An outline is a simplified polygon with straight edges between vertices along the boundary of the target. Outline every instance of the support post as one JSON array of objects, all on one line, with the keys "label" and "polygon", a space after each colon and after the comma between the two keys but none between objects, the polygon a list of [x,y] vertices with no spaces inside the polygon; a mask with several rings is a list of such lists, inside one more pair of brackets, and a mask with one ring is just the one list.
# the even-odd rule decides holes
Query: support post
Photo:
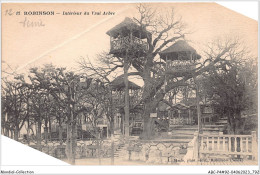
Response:
[{"label": "support post", "polygon": [[197,110],[198,124],[198,132],[201,133],[202,126],[201,125],[201,111],[199,101],[200,103],[199,94],[199,87],[197,83],[196,78],[194,78],[196,89],[196,102]]},{"label": "support post", "polygon": [[229,137],[229,150],[227,151],[232,152],[231,147],[231,137]]},{"label": "support post", "polygon": [[[223,137],[223,144],[224,142],[223,132],[219,132],[218,143],[217,147],[219,151],[220,149],[220,137]],[[223,148],[224,148],[224,147],[223,146]]]},{"label": "support post", "polygon": [[44,129],[44,134],[45,144],[49,143],[48,142],[48,127],[45,126]]},{"label": "support post", "polygon": [[217,143],[217,150],[221,149],[220,148],[220,136],[218,136]]},{"label": "support post", "polygon": [[114,135],[112,135],[111,138],[111,165],[114,165]]},{"label": "support post", "polygon": [[212,136],[212,151],[215,151],[215,144],[214,146],[215,139],[214,141],[214,136]]},{"label": "support post", "polygon": [[235,137],[234,144],[234,151],[237,152],[237,137]]},{"label": "support post", "polygon": [[127,55],[126,56],[124,59],[124,75],[125,91],[125,105],[124,109],[125,113],[125,118],[124,122],[126,123],[124,123],[125,129],[125,136],[128,137],[129,137],[129,121],[130,113],[129,109],[130,110],[129,93],[129,89],[128,74],[129,64],[127,60],[128,60]]},{"label": "support post", "polygon": [[243,144],[242,139],[242,137],[239,137],[239,152],[242,152],[242,146],[243,148],[242,142]]},{"label": "support post", "polygon": [[248,137],[246,137],[246,151],[244,152],[249,152],[248,149]]},{"label": "support post", "polygon": [[178,122],[179,126],[181,123],[181,114],[180,116],[181,113],[179,109],[178,111],[178,118],[179,122],[178,120],[179,124]]},{"label": "support post", "polygon": [[194,135],[195,139],[195,140],[194,144],[195,142],[194,147],[194,156],[193,156],[196,162],[198,162],[199,158],[199,132],[197,131],[195,131]]},{"label": "support post", "polygon": [[194,76],[194,80],[196,88],[196,102],[197,108],[198,124],[198,131],[197,146],[197,153],[199,158],[199,153],[200,147],[199,149],[200,143],[199,133],[200,135],[201,133],[201,129],[202,131],[201,124],[201,113],[200,106],[199,101],[200,103],[199,94],[199,87],[197,83],[196,79]]},{"label": "support post", "polygon": [[209,152],[209,137],[207,137],[207,149]]},{"label": "support post", "polygon": [[202,135],[201,137],[201,148],[199,149],[203,150],[203,145],[204,147],[203,143],[204,145],[204,140]]},{"label": "support post", "polygon": [[257,162],[258,158],[258,154],[257,149],[258,151],[257,143],[258,145],[257,140],[256,131],[252,131],[251,133],[252,137],[252,146],[253,160],[256,160]]},{"label": "support post", "polygon": [[188,111],[189,113],[189,124],[192,125],[191,112],[190,106]]},{"label": "support post", "polygon": [[223,137],[223,151],[225,151],[225,137]]},{"label": "support post", "polygon": [[99,138],[97,142],[98,146],[98,155],[99,165],[101,165],[101,138]]}]

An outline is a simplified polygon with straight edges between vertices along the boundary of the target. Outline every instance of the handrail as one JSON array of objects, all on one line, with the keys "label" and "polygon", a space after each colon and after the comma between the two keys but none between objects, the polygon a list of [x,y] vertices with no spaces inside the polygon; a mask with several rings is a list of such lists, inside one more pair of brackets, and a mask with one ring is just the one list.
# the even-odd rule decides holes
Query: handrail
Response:
[{"label": "handrail", "polygon": [[125,36],[127,37],[123,37],[114,39],[111,40],[111,50],[124,49],[126,48],[135,46],[138,49],[140,49],[140,47],[145,50],[149,49],[148,48],[148,46],[146,42],[139,38],[132,36],[132,40],[129,36]]},{"label": "handrail", "polygon": [[200,150],[199,148],[200,155],[205,154],[210,154],[219,155],[223,154],[228,155],[248,155],[252,156],[253,159],[257,159],[257,141],[256,132],[254,131],[253,130],[251,135],[236,135],[234,134],[224,135],[222,131],[218,134],[198,134],[200,141]]},{"label": "handrail", "polygon": [[227,137],[243,137],[244,138],[249,137],[249,138],[253,136],[251,135],[219,135],[218,133],[214,134],[210,134],[206,133],[204,134],[199,134],[199,136],[208,137],[224,137],[222,136]]}]

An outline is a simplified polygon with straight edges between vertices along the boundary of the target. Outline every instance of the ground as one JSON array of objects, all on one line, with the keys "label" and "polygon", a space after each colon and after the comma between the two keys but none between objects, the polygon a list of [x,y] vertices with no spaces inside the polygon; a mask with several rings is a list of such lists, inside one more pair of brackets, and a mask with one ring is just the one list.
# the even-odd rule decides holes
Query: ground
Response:
[{"label": "ground", "polygon": [[[193,161],[186,163],[188,162],[170,163],[162,163],[164,164],[154,163],[149,162],[134,160],[136,161],[131,160],[131,161],[120,159],[114,159],[114,165],[245,165],[243,166],[250,165],[257,165],[257,161],[250,160],[242,161],[215,161],[201,162],[197,162]],[[99,165],[99,161],[97,158],[90,158],[88,159],[76,159],[75,164],[76,165]],[[103,158],[101,159],[101,163],[100,165],[111,165],[111,158]],[[66,160],[62,160],[66,162],[68,161]]]}]

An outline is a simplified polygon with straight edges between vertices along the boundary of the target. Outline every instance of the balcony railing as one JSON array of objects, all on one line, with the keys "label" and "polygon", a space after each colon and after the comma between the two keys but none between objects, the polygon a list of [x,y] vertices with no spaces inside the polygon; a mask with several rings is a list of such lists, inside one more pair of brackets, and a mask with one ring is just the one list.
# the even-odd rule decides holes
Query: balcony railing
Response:
[{"label": "balcony railing", "polygon": [[232,157],[236,158],[241,158],[245,160],[250,159],[256,161],[258,160],[257,151],[258,145],[256,133],[254,130],[251,135],[224,135],[222,131],[218,135],[214,134],[199,134],[197,130],[194,134],[194,138],[193,139],[188,145],[188,152],[184,158],[184,161],[189,159],[200,160],[198,159],[202,160],[205,159],[206,160],[212,156],[214,157],[212,158],[223,158],[224,155],[227,158],[232,158]]},{"label": "balcony railing", "polygon": [[111,49],[112,53],[114,51],[118,51],[123,50],[128,48],[133,49],[147,51],[148,49],[148,47],[147,42],[146,42],[139,38],[132,36],[132,40],[129,36],[125,37],[124,37],[111,40]]},{"label": "balcony railing", "polygon": [[191,61],[168,61],[166,64],[166,68],[167,70],[180,71],[186,71],[191,70],[196,68],[195,64],[190,62]]},{"label": "balcony railing", "polygon": [[224,154],[229,154],[248,155],[253,155],[253,152],[256,147],[255,140],[256,140],[255,136],[255,132],[252,132],[252,135],[216,135],[202,134],[200,135],[201,139],[201,143],[200,150],[201,153],[207,153]]},{"label": "balcony railing", "polygon": [[[117,96],[115,95],[114,94],[113,100],[113,104],[117,107],[119,107],[124,106],[125,102],[125,100],[124,95],[120,95],[122,96],[118,95]],[[140,98],[137,97],[139,96],[130,95],[129,102],[130,102],[130,106],[134,106],[139,102]]]}]

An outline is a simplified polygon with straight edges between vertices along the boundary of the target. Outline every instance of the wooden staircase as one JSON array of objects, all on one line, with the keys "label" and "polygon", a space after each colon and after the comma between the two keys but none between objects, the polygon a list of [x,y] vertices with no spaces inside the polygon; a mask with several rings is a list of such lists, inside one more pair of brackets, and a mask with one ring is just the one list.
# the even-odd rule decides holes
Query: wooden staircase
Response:
[{"label": "wooden staircase", "polygon": [[220,120],[215,123],[217,125],[227,125],[228,124],[228,120],[227,117],[223,117],[219,119]]},{"label": "wooden staircase", "polygon": [[[171,143],[171,145],[178,147],[188,147],[188,143],[191,142],[194,137],[195,130],[196,131],[198,131],[198,126],[196,125],[181,125],[173,128],[168,132],[161,132],[159,136],[159,137],[152,141],[155,143],[160,142],[167,143]],[[214,134],[218,133],[223,131],[223,130],[227,124],[227,118],[221,118],[219,121],[212,124],[203,125],[203,133]],[[127,155],[126,154],[127,147],[124,143],[119,145],[116,149],[114,153],[114,157],[117,158],[122,158]],[[129,140],[138,140],[138,136],[130,136]],[[121,134],[115,134],[115,138],[119,138]]]},{"label": "wooden staircase", "polygon": [[[185,145],[187,146],[189,142],[193,139],[195,131],[198,131],[198,126],[196,125],[185,125],[183,126],[177,126],[173,128],[172,129],[169,134],[169,136],[167,140],[165,139],[164,141],[170,140],[168,141],[172,142],[175,146]],[[203,125],[202,129],[203,133],[214,134],[218,134],[219,132],[223,132],[223,131],[228,123],[227,118],[220,118],[219,121],[216,122],[212,124]]]},{"label": "wooden staircase", "polygon": [[193,139],[194,135],[194,132],[197,131],[197,125],[192,125],[194,126],[190,125],[191,126],[187,125],[188,126],[180,126],[172,129],[169,136],[172,143],[177,146],[187,146],[189,142]]},{"label": "wooden staircase", "polygon": [[118,145],[120,146],[115,150],[114,155],[115,158],[122,158],[124,156],[125,152],[126,149],[125,144],[120,144],[122,145]]},{"label": "wooden staircase", "polygon": [[220,132],[223,132],[225,128],[228,124],[228,119],[225,117],[221,118],[217,121],[217,122],[210,124],[203,125],[203,129],[202,127],[203,133],[210,133],[208,134],[214,133],[216,134]]}]

